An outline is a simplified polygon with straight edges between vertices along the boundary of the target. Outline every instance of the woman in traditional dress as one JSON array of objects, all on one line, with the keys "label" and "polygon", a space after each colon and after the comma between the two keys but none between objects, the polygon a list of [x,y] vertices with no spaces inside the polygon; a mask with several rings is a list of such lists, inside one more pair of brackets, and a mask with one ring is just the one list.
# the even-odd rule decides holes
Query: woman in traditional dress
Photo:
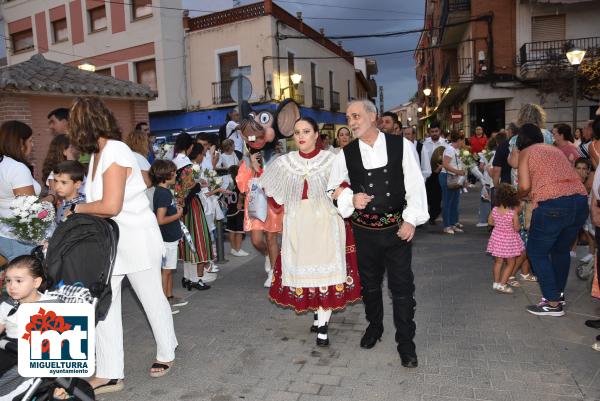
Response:
[{"label": "woman in traditional dress", "polygon": [[[179,259],[184,261],[184,277],[181,284],[189,290],[193,288],[200,290],[206,290],[211,287],[206,283],[216,280],[216,273],[205,273],[204,269],[213,257],[210,235],[201,201],[197,195],[201,189],[199,184],[194,181],[193,163],[188,157],[194,145],[192,138],[186,132],[177,136],[175,147],[175,156],[173,161],[177,167],[177,177],[175,187],[175,196],[179,204],[184,205],[184,215],[182,219],[185,226],[188,230],[195,249],[191,247],[187,240],[181,241],[179,247]],[[194,272],[194,263],[197,267]]]},{"label": "woman in traditional dress", "polygon": [[298,313],[315,311],[315,322],[311,328],[311,332],[317,332],[316,345],[329,346],[328,324],[332,311],[344,309],[347,304],[360,300],[360,286],[353,234],[333,205],[326,188],[335,155],[331,152],[323,151],[316,145],[319,135],[317,123],[313,119],[306,117],[296,121],[293,138],[299,151],[294,151],[279,157],[269,165],[260,179],[260,184],[265,188],[265,193],[284,208],[282,249],[275,265],[273,281],[269,294],[270,300],[283,307],[293,308]]}]

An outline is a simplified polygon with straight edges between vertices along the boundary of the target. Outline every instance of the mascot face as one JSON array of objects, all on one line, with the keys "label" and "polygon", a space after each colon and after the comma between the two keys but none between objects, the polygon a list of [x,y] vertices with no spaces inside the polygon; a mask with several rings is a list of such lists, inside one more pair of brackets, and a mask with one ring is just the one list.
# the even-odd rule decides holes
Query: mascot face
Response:
[{"label": "mascot face", "polygon": [[292,99],[286,99],[280,103],[274,115],[268,111],[253,111],[247,102],[242,103],[242,115],[244,116],[240,122],[240,129],[243,139],[249,147],[258,150],[263,148],[265,144],[273,141],[276,137],[281,138],[287,138],[293,136],[293,128],[295,123],[300,117],[300,111],[298,106]]}]

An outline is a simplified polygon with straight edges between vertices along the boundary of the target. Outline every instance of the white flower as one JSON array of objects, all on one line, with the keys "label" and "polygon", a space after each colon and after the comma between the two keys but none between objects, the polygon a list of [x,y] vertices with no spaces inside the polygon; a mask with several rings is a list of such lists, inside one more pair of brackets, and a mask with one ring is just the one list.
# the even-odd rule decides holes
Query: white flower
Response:
[{"label": "white flower", "polygon": [[192,166],[192,170],[197,173],[198,173],[202,170],[201,169],[200,165],[196,164],[195,164]]},{"label": "white flower", "polygon": [[217,174],[218,173],[214,170],[209,170],[208,172],[208,176],[211,177],[215,177]]},{"label": "white flower", "polygon": [[470,154],[471,153],[467,150],[463,150],[462,153],[463,156],[469,156]]}]

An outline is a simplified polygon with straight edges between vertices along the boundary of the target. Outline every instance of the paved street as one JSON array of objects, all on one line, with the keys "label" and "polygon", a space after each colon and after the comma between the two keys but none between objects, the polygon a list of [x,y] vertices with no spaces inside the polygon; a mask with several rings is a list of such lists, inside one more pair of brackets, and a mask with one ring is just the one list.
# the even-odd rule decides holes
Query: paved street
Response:
[{"label": "paved street", "polygon": [[600,332],[584,327],[583,320],[600,316],[600,303],[592,301],[585,284],[572,275],[567,293],[567,315],[560,318],[541,318],[528,314],[524,307],[540,298],[537,283],[526,283],[512,295],[497,295],[491,288],[491,259],[484,254],[488,230],[475,228],[477,197],[473,191],[462,198],[462,219],[466,233],[452,237],[441,233],[441,226],[419,228],[415,242],[413,268],[416,277],[418,369],[408,370],[402,367],[395,348],[390,299],[386,300],[386,330],[381,343],[371,350],[362,350],[358,345],[365,324],[362,303],[332,317],[330,335],[332,346],[325,350],[315,346],[314,334],[308,332],[312,318],[275,307],[267,301],[262,257],[237,258],[221,265],[222,273],[211,290],[204,292],[176,290],[190,301],[174,318],[179,344],[176,363],[171,373],[164,378],[152,379],[147,375],[155,350],[153,338],[139,305],[126,289],[123,300],[126,337],[126,375],[124,392],[103,396],[103,400],[202,400],[221,401],[246,400],[295,401],[361,400],[452,401],[460,400],[539,401],[600,400],[600,354],[589,347]]}]

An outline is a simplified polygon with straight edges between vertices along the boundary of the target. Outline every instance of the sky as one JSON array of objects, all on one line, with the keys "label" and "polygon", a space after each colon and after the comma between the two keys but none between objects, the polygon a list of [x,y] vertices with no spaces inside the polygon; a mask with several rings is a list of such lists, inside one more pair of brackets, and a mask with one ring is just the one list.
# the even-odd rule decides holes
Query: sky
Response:
[{"label": "sky", "polygon": [[[304,22],[316,29],[325,28],[325,35],[358,35],[418,29],[423,28],[424,0],[274,0],[277,4],[295,16],[297,11],[302,11]],[[378,86],[384,86],[384,106],[387,110],[406,102],[413,96],[417,88],[414,65],[413,52],[374,57],[377,61],[379,73],[375,76]],[[387,38],[368,38],[342,41],[343,47],[358,56],[362,55],[412,49],[416,48],[419,33]],[[184,7],[203,10],[212,10],[228,2],[230,7],[233,0],[183,0]],[[256,2],[258,0],[239,0],[242,5]],[[340,20],[323,19],[319,18],[334,18]]]},{"label": "sky", "polygon": [[[315,29],[324,28],[326,35],[369,34],[422,28],[425,0],[275,0],[275,2],[293,15],[302,10],[304,21]],[[384,109],[389,109],[409,100],[416,90],[416,83],[413,52],[400,54],[374,57],[377,61],[379,72],[375,77],[377,84],[384,87]],[[410,49],[415,49],[419,34],[415,34],[386,38],[373,38],[349,40],[342,41],[343,47],[358,56],[368,54]],[[233,5],[233,0],[183,0],[183,8],[206,10],[215,10]],[[238,0],[242,5],[255,2],[258,0]],[[0,45],[0,57],[4,57],[4,48]],[[340,20],[320,19],[315,18],[334,18]],[[364,21],[366,19],[378,21]]]}]

